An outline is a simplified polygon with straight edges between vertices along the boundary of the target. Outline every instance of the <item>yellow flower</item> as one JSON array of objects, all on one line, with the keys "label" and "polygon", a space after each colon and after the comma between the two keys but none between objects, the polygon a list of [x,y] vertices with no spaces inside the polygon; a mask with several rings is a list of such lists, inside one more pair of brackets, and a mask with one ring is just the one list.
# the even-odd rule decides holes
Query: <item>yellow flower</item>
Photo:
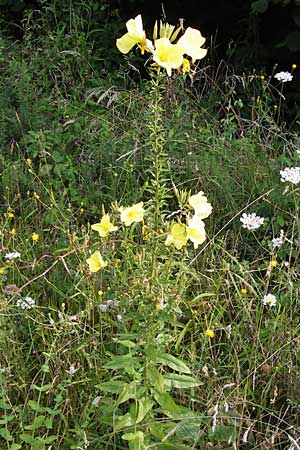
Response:
[{"label": "yellow flower", "polygon": [[40,197],[35,191],[33,194],[33,198],[37,200],[41,199],[40,198]]},{"label": "yellow flower", "polygon": [[210,215],[212,211],[212,207],[210,203],[208,201],[207,203],[207,198],[201,190],[198,194],[190,196],[188,202],[189,200],[189,204],[195,211],[195,215],[202,219],[206,218]]},{"label": "yellow flower", "polygon": [[115,226],[110,222],[109,214],[105,214],[102,218],[100,222],[101,223],[93,224],[91,227],[92,230],[97,231],[102,238],[107,236],[110,232],[113,232],[117,230],[119,228]]},{"label": "yellow flower", "polygon": [[26,164],[29,166],[31,166],[32,162],[33,161],[29,158],[26,159]]},{"label": "yellow flower", "polygon": [[297,67],[297,65],[296,64],[292,64],[292,68],[294,71]]},{"label": "yellow flower", "polygon": [[100,251],[97,251],[93,253],[90,258],[89,258],[85,261],[88,263],[90,271],[93,272],[97,272],[101,269],[105,268],[106,267],[108,263],[105,261],[104,261]]},{"label": "yellow flower", "polygon": [[206,235],[204,222],[202,220],[198,215],[196,215],[192,217],[192,218],[188,220],[187,235],[187,239],[191,240],[194,244],[194,248],[197,249],[199,245],[203,243],[206,239]]},{"label": "yellow flower", "polygon": [[181,72],[184,73],[189,73],[191,70],[190,63],[188,59],[184,58],[183,61],[181,68]]},{"label": "yellow flower", "polygon": [[11,219],[15,217],[14,214],[15,213],[9,212],[8,211],[7,215],[9,219]]},{"label": "yellow flower", "polygon": [[31,237],[32,241],[35,242],[39,240],[39,235],[38,234],[34,232]]},{"label": "yellow flower", "polygon": [[185,224],[177,223],[173,225],[172,224],[171,230],[166,239],[165,244],[167,246],[173,245],[179,250],[184,246],[187,244],[187,233]]},{"label": "yellow flower", "polygon": [[129,226],[133,223],[135,222],[139,222],[143,221],[143,217],[145,211],[143,207],[143,202],[140,202],[140,203],[132,205],[131,207],[124,208],[122,207],[117,210],[121,213],[121,221],[126,225],[124,226]]},{"label": "yellow flower", "polygon": [[270,264],[271,264],[272,267],[276,267],[278,264],[277,260],[271,260]]},{"label": "yellow flower", "polygon": [[205,332],[205,335],[210,338],[213,338],[215,336],[215,332],[211,329],[207,329]]},{"label": "yellow flower", "polygon": [[0,273],[1,275],[5,275],[6,271],[6,268],[5,267],[1,267],[0,269]]},{"label": "yellow flower", "polygon": [[142,54],[143,54],[145,50],[148,51],[148,46],[150,49],[152,45],[151,41],[147,40],[145,32],[143,28],[142,18],[140,14],[134,18],[136,19],[131,19],[126,22],[126,27],[128,32],[116,41],[116,45],[118,49],[121,53],[126,54],[136,45],[140,46]]},{"label": "yellow flower", "polygon": [[11,235],[14,236],[16,235],[16,229],[14,228],[12,228],[10,232]]},{"label": "yellow flower", "polygon": [[247,294],[247,289],[245,288],[241,288],[240,291],[240,293],[244,295]]},{"label": "yellow flower", "polygon": [[168,38],[165,37],[155,40],[155,49],[153,53],[153,60],[161,67],[165,68],[167,72],[168,76],[171,76],[172,69],[178,69],[182,65],[183,61],[183,55],[182,48],[176,44],[172,44]]},{"label": "yellow flower", "polygon": [[101,290],[100,291],[99,289],[98,294],[101,298],[104,294],[105,293]]},{"label": "yellow flower", "polygon": [[190,56],[193,60],[197,60],[201,59],[205,57],[207,53],[207,49],[200,48],[205,42],[205,38],[201,34],[199,30],[188,27],[185,32],[183,36],[178,39],[177,45],[182,48],[183,54]]},{"label": "yellow flower", "polygon": [[261,75],[260,78],[261,80],[265,80],[265,76],[263,75]]}]

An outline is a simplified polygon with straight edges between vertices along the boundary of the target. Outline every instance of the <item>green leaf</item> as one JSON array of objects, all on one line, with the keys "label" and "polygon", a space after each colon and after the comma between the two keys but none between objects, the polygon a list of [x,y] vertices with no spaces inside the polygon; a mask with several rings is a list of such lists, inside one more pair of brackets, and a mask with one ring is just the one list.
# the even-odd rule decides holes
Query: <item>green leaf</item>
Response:
[{"label": "green leaf", "polygon": [[32,424],[24,427],[25,430],[35,430],[41,427],[44,423],[46,416],[42,415],[36,416]]},{"label": "green leaf", "polygon": [[40,387],[34,384],[32,386],[34,389],[40,392],[45,392],[52,388],[52,383],[48,384],[47,384]]},{"label": "green leaf", "polygon": [[11,405],[7,403],[3,400],[0,400],[0,409],[2,409],[7,410],[12,409]]},{"label": "green leaf", "polygon": [[101,383],[96,385],[95,387],[104,391],[105,392],[113,393],[114,394],[119,394],[122,388],[123,388],[124,382],[115,380],[111,380],[111,381]]},{"label": "green leaf", "polygon": [[138,414],[135,423],[140,423],[144,418],[148,412],[152,409],[153,403],[150,399],[146,397],[142,397],[142,398],[138,400]]},{"label": "green leaf", "polygon": [[146,369],[146,376],[148,380],[150,385],[155,388],[158,392],[162,393],[165,391],[163,375],[162,377],[161,373],[153,366],[149,365]]},{"label": "green leaf", "polygon": [[137,366],[139,365],[138,359],[137,358],[133,358],[131,354],[125,354],[127,355],[116,356],[109,362],[104,365],[103,368],[108,369],[132,369]]},{"label": "green leaf", "polygon": [[46,436],[48,437],[44,438],[44,442],[45,444],[49,444],[55,441],[58,437],[57,435],[49,435],[51,436]]},{"label": "green leaf", "polygon": [[38,402],[34,400],[29,400],[28,403],[28,405],[32,410],[42,412],[44,411],[44,408],[41,406],[40,406]]},{"label": "green leaf", "polygon": [[2,419],[0,421],[0,425],[2,425],[6,424],[15,419],[15,416],[12,415],[8,415],[6,416]]},{"label": "green leaf", "polygon": [[35,438],[33,438],[31,434],[27,433],[23,433],[19,435],[19,438],[26,443],[31,444],[33,444],[35,442]]},{"label": "green leaf", "polygon": [[133,424],[130,414],[128,413],[123,416],[115,416],[114,419],[114,431],[117,432],[124,428],[134,425]]},{"label": "green leaf", "polygon": [[22,446],[19,444],[14,443],[10,446],[9,450],[17,450],[21,449]]},{"label": "green leaf", "polygon": [[204,384],[203,382],[199,381],[194,378],[190,376],[177,374],[173,373],[167,373],[163,376],[165,384],[170,388],[174,387],[175,388],[190,388],[202,385]]},{"label": "green leaf", "polygon": [[181,414],[181,409],[179,405],[177,405],[169,393],[165,393],[153,392],[153,395],[155,399],[164,411],[169,417],[176,417]]},{"label": "green leaf", "polygon": [[0,429],[0,435],[4,440],[8,441],[12,441],[13,438],[12,437],[8,429],[4,428]]},{"label": "green leaf", "polygon": [[144,448],[144,433],[140,431],[138,431],[134,433],[126,433],[122,435],[122,438],[123,440],[127,440],[129,443],[129,449],[132,450],[143,450]]},{"label": "green leaf", "polygon": [[269,0],[258,0],[251,3],[251,8],[253,13],[261,13],[259,14],[266,12],[268,8],[269,4]]},{"label": "green leaf", "polygon": [[136,399],[137,384],[134,382],[129,384],[124,384],[116,403],[117,406],[123,403],[129,399]]},{"label": "green leaf", "polygon": [[165,353],[161,355],[156,359],[156,362],[160,363],[169,367],[176,371],[184,373],[190,374],[191,372],[187,365],[177,358],[172,355]]}]

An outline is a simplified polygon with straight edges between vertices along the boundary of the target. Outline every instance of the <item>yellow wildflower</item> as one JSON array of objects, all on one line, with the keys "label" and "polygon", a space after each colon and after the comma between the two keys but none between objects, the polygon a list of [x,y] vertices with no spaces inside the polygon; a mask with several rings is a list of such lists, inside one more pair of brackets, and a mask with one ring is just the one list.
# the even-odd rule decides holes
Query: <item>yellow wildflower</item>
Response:
[{"label": "yellow wildflower", "polygon": [[29,158],[26,159],[26,164],[30,167],[32,163],[32,160]]},{"label": "yellow wildflower", "polygon": [[278,264],[277,260],[271,260],[270,264],[271,264],[272,267],[276,267]]},{"label": "yellow wildflower", "polygon": [[265,80],[265,76],[263,75],[261,75],[260,78],[261,80]]},{"label": "yellow wildflower", "polygon": [[104,294],[105,293],[101,290],[100,291],[99,289],[98,294],[101,298]]},{"label": "yellow wildflower", "polygon": [[245,288],[241,288],[240,291],[241,294],[243,295],[247,294],[247,289]]},{"label": "yellow wildflower", "polygon": [[215,336],[215,332],[211,329],[207,329],[205,332],[205,335],[210,338],[213,338]]},{"label": "yellow wildflower", "polygon": [[90,258],[89,258],[85,261],[88,263],[90,271],[93,272],[97,272],[101,269],[105,268],[106,267],[108,263],[105,261],[104,261],[100,251],[97,251],[93,253]]},{"label": "yellow wildflower", "polygon": [[202,220],[199,216],[196,215],[192,217],[192,218],[188,220],[187,233],[187,239],[191,240],[194,244],[194,248],[197,249],[199,245],[203,243],[206,239],[206,235],[204,222]]},{"label": "yellow wildflower", "polygon": [[195,215],[202,219],[206,218],[211,214],[212,210],[212,206],[207,200],[207,198],[201,190],[199,193],[194,195],[190,196],[188,201],[190,206],[195,210]]},{"label": "yellow wildflower", "polygon": [[165,244],[167,246],[173,245],[179,250],[184,246],[187,244],[187,232],[185,224],[177,223],[173,225],[172,224],[171,230],[166,239]]},{"label": "yellow wildflower", "polygon": [[182,48],[183,53],[191,57],[193,61],[201,59],[205,57],[207,53],[207,49],[200,48],[204,44],[206,39],[202,36],[199,30],[188,27],[185,32],[183,36],[178,39],[177,45]]},{"label": "yellow wildflower", "polygon": [[184,58],[183,57],[183,62],[181,68],[181,72],[184,73],[189,73],[191,70],[190,63],[188,59]]},{"label": "yellow wildflower", "polygon": [[37,200],[40,200],[40,196],[35,192],[33,194],[33,198]]},{"label": "yellow wildflower", "polygon": [[31,238],[33,242],[35,242],[39,240],[39,233],[38,235],[35,231],[33,234],[32,232]]},{"label": "yellow wildflower", "polygon": [[13,212],[8,212],[7,215],[9,219],[11,219],[15,217]]},{"label": "yellow wildflower", "polygon": [[16,235],[16,229],[14,228],[12,228],[10,232],[11,235],[14,236]]},{"label": "yellow wildflower", "polygon": [[121,53],[126,54],[136,45],[140,45],[142,55],[146,49],[147,52],[152,45],[151,41],[147,40],[145,32],[143,28],[142,18],[140,14],[134,18],[136,19],[131,19],[126,22],[126,27],[128,32],[116,41],[116,45],[118,49]]},{"label": "yellow wildflower", "polygon": [[132,223],[139,222],[143,221],[144,213],[145,211],[143,207],[143,202],[139,202],[141,203],[135,204],[130,207],[125,208],[121,207],[117,210],[121,213],[121,220],[125,225],[126,226],[130,226]]},{"label": "yellow wildflower", "polygon": [[182,65],[183,61],[183,57],[182,48],[176,44],[172,44],[166,36],[155,41],[155,49],[153,53],[153,60],[161,67],[165,68],[167,72],[168,76],[171,76],[172,69],[178,69]]},{"label": "yellow wildflower", "polygon": [[294,71],[297,67],[297,65],[296,64],[292,64],[292,68]]},{"label": "yellow wildflower", "polygon": [[100,223],[93,224],[91,227],[92,230],[97,231],[102,238],[107,236],[110,232],[113,232],[117,230],[119,228],[118,227],[113,225],[110,221],[109,215],[107,214],[105,214],[102,218],[100,222]]}]

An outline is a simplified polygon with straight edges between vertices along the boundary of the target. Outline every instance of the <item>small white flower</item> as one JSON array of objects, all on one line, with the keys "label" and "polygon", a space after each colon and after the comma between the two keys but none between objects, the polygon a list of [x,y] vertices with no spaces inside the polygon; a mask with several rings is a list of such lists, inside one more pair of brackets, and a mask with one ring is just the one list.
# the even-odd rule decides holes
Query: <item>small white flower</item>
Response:
[{"label": "small white flower", "polygon": [[282,246],[286,239],[284,235],[284,231],[282,230],[280,230],[280,236],[277,238],[273,238],[272,241],[273,248],[280,248]]},{"label": "small white flower", "polygon": [[286,167],[285,169],[280,171],[281,178],[281,182],[290,182],[293,184],[299,184],[300,180],[300,167]]},{"label": "small white flower", "polygon": [[13,260],[14,259],[21,257],[21,254],[19,252],[15,251],[16,252],[10,252],[6,253],[4,257],[5,257],[5,259]]},{"label": "small white flower", "polygon": [[276,73],[274,76],[277,80],[282,82],[284,83],[290,81],[292,81],[293,77],[293,76],[290,72],[286,72],[283,71]]},{"label": "small white flower", "polygon": [[277,301],[276,297],[272,294],[267,294],[262,298],[262,302],[265,306],[269,306],[271,307],[275,306]]},{"label": "small white flower", "polygon": [[119,323],[120,322],[122,321],[122,315],[118,314],[116,317]]},{"label": "small white flower", "polygon": [[26,299],[18,299],[16,302],[16,306],[24,310],[27,309],[31,309],[35,307],[35,300],[28,296],[24,298]]},{"label": "small white flower", "polygon": [[73,375],[78,369],[75,368],[75,365],[71,364],[73,365],[70,365],[69,369],[65,371],[71,375]]},{"label": "small white flower", "polygon": [[98,406],[99,402],[100,402],[101,398],[100,396],[97,396],[93,399],[92,404],[94,406]]},{"label": "small white flower", "polygon": [[263,224],[264,220],[265,219],[259,216],[258,216],[254,213],[249,214],[243,213],[241,218],[240,219],[240,220],[243,224],[243,228],[245,228],[249,230],[253,230],[258,228]]}]

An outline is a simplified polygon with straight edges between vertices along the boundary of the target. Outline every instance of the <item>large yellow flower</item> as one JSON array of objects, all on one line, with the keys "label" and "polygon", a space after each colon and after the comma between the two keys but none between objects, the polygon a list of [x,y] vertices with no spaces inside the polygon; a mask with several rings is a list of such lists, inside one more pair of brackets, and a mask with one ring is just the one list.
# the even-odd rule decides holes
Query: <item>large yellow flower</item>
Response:
[{"label": "large yellow flower", "polygon": [[187,233],[187,239],[188,239],[193,242],[195,250],[196,249],[197,249],[199,245],[203,243],[206,239],[205,225],[204,223],[199,216],[193,216],[192,218],[188,220]]},{"label": "large yellow flower", "polygon": [[189,200],[189,204],[195,211],[195,215],[196,215],[201,219],[207,218],[211,213],[212,211],[212,206],[207,200],[207,198],[201,190],[198,194],[190,196],[188,202]]},{"label": "large yellow flower", "polygon": [[121,220],[125,225],[126,226],[130,226],[132,223],[137,222],[141,222],[143,219],[145,210],[144,210],[143,206],[143,202],[140,202],[140,203],[132,205],[131,207],[123,208],[124,207],[119,208],[119,212],[121,213]]},{"label": "large yellow flower", "polygon": [[100,223],[93,224],[91,227],[91,229],[98,232],[100,236],[101,237],[105,237],[111,232],[113,232],[117,230],[119,228],[115,226],[110,222],[109,214],[105,214],[102,218],[100,222]]},{"label": "large yellow flower", "polygon": [[168,76],[171,76],[172,69],[178,69],[182,65],[183,59],[183,52],[181,47],[176,44],[172,44],[168,38],[165,37],[155,40],[155,49],[153,53],[153,60],[161,67],[165,68],[167,72]]},{"label": "large yellow flower", "polygon": [[205,38],[201,34],[199,30],[188,27],[185,32],[183,36],[178,39],[177,45],[182,48],[182,52],[190,57],[194,60],[201,59],[205,57],[207,53],[207,49],[200,48],[205,42]]},{"label": "large yellow flower", "polygon": [[108,263],[105,261],[104,261],[100,251],[95,251],[91,256],[91,257],[86,260],[89,266],[90,272],[97,272],[101,269],[105,268],[106,267]]},{"label": "large yellow flower", "polygon": [[116,41],[116,45],[120,52],[126,54],[136,45],[139,45],[143,54],[145,50],[147,50],[148,46],[151,46],[151,41],[147,40],[145,32],[143,28],[142,18],[139,14],[135,19],[131,19],[125,23],[128,31],[128,32]]},{"label": "large yellow flower", "polygon": [[166,246],[174,245],[179,251],[181,248],[187,244],[187,232],[185,224],[177,223],[173,225],[172,226],[170,232],[167,237],[165,243]]}]

